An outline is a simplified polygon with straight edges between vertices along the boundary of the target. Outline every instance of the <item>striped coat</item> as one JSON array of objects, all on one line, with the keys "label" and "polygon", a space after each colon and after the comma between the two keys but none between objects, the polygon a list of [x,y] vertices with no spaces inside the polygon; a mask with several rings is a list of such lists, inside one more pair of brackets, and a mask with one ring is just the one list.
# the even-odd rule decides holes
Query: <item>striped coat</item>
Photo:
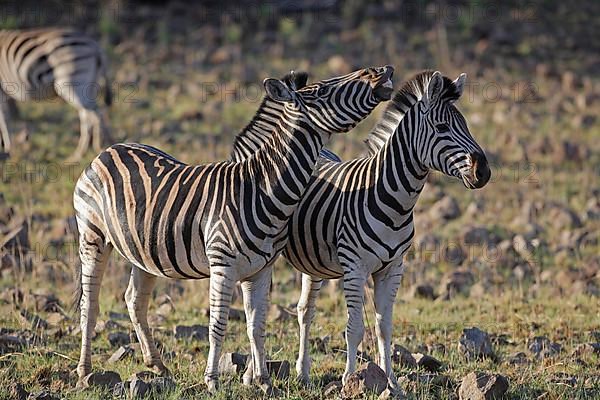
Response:
[{"label": "striped coat", "polygon": [[[403,271],[403,256],[410,247],[414,233],[413,208],[423,188],[430,170],[434,169],[462,180],[468,189],[482,187],[489,179],[489,169],[483,151],[470,134],[463,116],[454,105],[461,94],[465,79],[464,73],[454,82],[437,72],[425,71],[404,84],[397,93],[367,140],[369,156],[344,162],[339,162],[323,159],[314,173],[299,206],[288,224],[289,239],[284,249],[284,254],[294,267],[303,273],[302,295],[298,305],[298,318],[300,326],[300,350],[296,369],[301,381],[308,381],[310,362],[308,351],[308,333],[314,314],[315,301],[322,279],[343,278],[345,296],[348,307],[348,324],[346,332],[348,350],[343,382],[355,370],[357,349],[364,332],[362,313],[365,281],[372,275],[375,286],[376,327],[379,351],[379,365],[386,371],[391,387],[398,387],[391,364],[391,321],[393,304]],[[238,148],[232,151],[237,160],[244,156]]]},{"label": "striped coat", "polygon": [[251,132],[268,126],[272,136],[261,149],[242,162],[227,161],[202,165],[187,165],[153,147],[137,144],[116,144],[102,152],[83,173],[75,187],[74,202],[80,235],[82,349],[78,369],[80,380],[91,371],[91,337],[98,311],[99,288],[108,257],[113,248],[133,264],[126,300],[131,318],[142,347],[145,364],[163,373],[167,372],[152,340],[146,318],[149,295],[157,276],[185,279],[210,278],[210,313],[209,336],[210,345],[205,380],[210,390],[217,388],[218,362],[226,328],[232,292],[237,281],[241,280],[253,363],[246,384],[253,379],[267,392],[272,392],[264,354],[264,330],[272,262],[287,237],[286,226],[307,186],[319,152],[332,133],[347,132],[368,115],[380,101],[389,97],[391,66],[361,70],[295,90],[275,78],[265,80],[267,95],[255,117],[246,129]]},{"label": "striped coat", "polygon": [[111,102],[111,93],[107,75],[106,58],[96,41],[74,30],[53,28],[27,30],[0,30],[0,94],[2,101],[0,108],[0,130],[1,134],[0,151],[7,153],[10,149],[10,115],[9,101],[41,101],[51,99],[58,96],[77,109],[81,123],[79,144],[72,158],[79,159],[87,150],[91,141],[98,152],[109,139],[106,124],[98,109],[97,101],[101,82],[104,86],[105,101],[109,106]]}]

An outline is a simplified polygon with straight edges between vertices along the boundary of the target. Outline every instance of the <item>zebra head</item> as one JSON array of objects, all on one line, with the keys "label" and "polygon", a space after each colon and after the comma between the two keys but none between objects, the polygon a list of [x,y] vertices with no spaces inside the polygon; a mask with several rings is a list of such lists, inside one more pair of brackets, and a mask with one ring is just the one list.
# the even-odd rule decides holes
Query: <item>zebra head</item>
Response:
[{"label": "zebra head", "polygon": [[327,136],[333,133],[344,133],[349,131],[367,116],[382,101],[391,99],[392,85],[391,79],[394,69],[390,66],[362,69],[346,75],[324,80],[305,86],[306,81],[305,76],[300,80],[301,84],[297,84],[287,78],[283,81],[273,78],[265,79],[264,84],[267,95],[270,99],[285,104],[287,108],[295,109],[305,115],[311,125]]},{"label": "zebra head", "polygon": [[491,172],[484,152],[471,135],[464,117],[454,104],[462,95],[466,79],[466,73],[461,73],[457,79],[452,81],[436,70],[432,75],[423,91],[421,112],[424,119],[421,124],[419,138],[421,145],[426,151],[422,156],[422,162],[425,166],[439,171],[447,175],[459,178],[468,189],[482,188],[490,180]]}]

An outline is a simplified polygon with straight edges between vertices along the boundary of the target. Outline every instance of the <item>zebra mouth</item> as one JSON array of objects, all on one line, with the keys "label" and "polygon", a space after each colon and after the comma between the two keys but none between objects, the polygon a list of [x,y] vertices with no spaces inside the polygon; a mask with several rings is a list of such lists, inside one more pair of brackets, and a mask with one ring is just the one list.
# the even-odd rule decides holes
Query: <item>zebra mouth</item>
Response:
[{"label": "zebra mouth", "polygon": [[392,83],[390,79],[389,79],[384,83],[379,85],[373,90],[374,94],[378,100],[382,101],[386,101],[391,99],[391,96],[393,91],[393,87]]}]

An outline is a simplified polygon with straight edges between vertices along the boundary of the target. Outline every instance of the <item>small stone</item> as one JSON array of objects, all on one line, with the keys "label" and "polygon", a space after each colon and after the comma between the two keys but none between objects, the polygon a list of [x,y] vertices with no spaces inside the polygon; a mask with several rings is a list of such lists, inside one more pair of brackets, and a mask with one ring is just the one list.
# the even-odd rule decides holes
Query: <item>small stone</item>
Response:
[{"label": "small stone", "polygon": [[497,374],[492,375],[490,374],[471,372],[463,378],[462,382],[459,389],[459,400],[484,400],[499,399],[507,392],[509,385],[508,381],[504,376]]},{"label": "small stone", "polygon": [[54,312],[47,315],[46,321],[47,321],[49,325],[56,326],[57,326],[63,323],[66,319],[64,315],[60,313],[59,313]]},{"label": "small stone", "polygon": [[289,361],[285,360],[280,361],[272,360],[267,360],[267,369],[270,375],[276,378],[276,379],[283,380],[288,378],[290,374],[290,365]]},{"label": "small stone", "polygon": [[476,359],[489,358],[494,359],[495,355],[492,346],[489,335],[485,332],[476,327],[464,329],[459,341],[459,349],[463,355],[470,359]]},{"label": "small stone", "polygon": [[507,358],[507,362],[512,365],[519,365],[528,364],[529,362],[527,355],[523,352],[518,352],[512,355],[511,355]]},{"label": "small stone", "polygon": [[19,400],[25,400],[28,398],[29,394],[25,389],[23,385],[22,384],[17,382],[17,383],[12,383],[9,389],[9,397],[10,399]]},{"label": "small stone", "polygon": [[113,320],[116,320],[129,321],[130,319],[128,314],[114,312],[110,311],[112,312],[109,312],[109,318]]},{"label": "small stone", "polygon": [[38,392],[29,394],[29,395],[26,400],[60,400],[60,397],[46,390],[45,390]]},{"label": "small stone", "polygon": [[555,343],[550,341],[547,337],[541,336],[537,336],[532,339],[529,344],[528,348],[530,352],[534,354],[536,358],[541,359],[558,355],[562,349],[560,344]]},{"label": "small stone", "polygon": [[248,355],[236,353],[223,353],[219,360],[219,374],[225,374],[238,375],[243,372],[246,366]]},{"label": "small stone", "polygon": [[114,352],[108,360],[109,365],[111,363],[115,363],[133,355],[134,351],[130,346],[122,346]]},{"label": "small stone", "polygon": [[170,315],[175,311],[175,308],[172,303],[168,302],[159,306],[156,311],[156,314],[164,317],[168,317]]},{"label": "small stone", "polygon": [[113,371],[104,371],[100,372],[95,372],[88,375],[84,377],[82,388],[97,387],[106,388],[111,389],[120,382],[121,382],[121,378],[119,374]]},{"label": "small stone", "polygon": [[405,398],[405,397],[404,393],[400,390],[393,390],[389,387],[388,387],[378,396],[378,400],[400,400]]},{"label": "small stone", "polygon": [[399,345],[395,345],[393,349],[392,358],[393,362],[404,368],[417,368],[417,362],[409,350],[404,347]]},{"label": "small stone", "polygon": [[155,395],[163,395],[167,393],[175,390],[176,384],[174,380],[168,377],[158,377],[150,380],[150,387],[152,391],[153,391]]},{"label": "small stone", "polygon": [[435,300],[436,297],[434,289],[431,285],[427,284],[417,284],[412,287],[411,292],[411,297],[413,298],[422,299]]},{"label": "small stone", "polygon": [[437,372],[442,368],[443,364],[438,360],[431,356],[420,353],[413,353],[412,355],[416,361],[418,367],[426,370],[430,372]]},{"label": "small stone", "polygon": [[131,340],[129,334],[125,332],[113,332],[108,335],[108,339],[111,346],[115,347],[120,346],[124,346],[130,344]]},{"label": "small stone", "polygon": [[345,385],[343,386],[341,394],[343,399],[363,398],[368,396],[369,392],[373,392],[378,396],[386,389],[388,382],[385,372],[377,365],[375,363],[369,362],[365,367],[358,370],[351,374],[348,378]]},{"label": "small stone", "polygon": [[466,294],[474,282],[474,277],[471,271],[463,268],[457,269],[447,273],[443,276],[440,285],[441,300],[449,300],[456,296],[458,293]]},{"label": "small stone", "polygon": [[209,330],[207,326],[199,325],[186,326],[182,325],[177,325],[174,329],[174,334],[176,339],[188,339],[193,340],[204,341],[208,340]]},{"label": "small stone", "polygon": [[452,197],[447,195],[432,205],[429,211],[430,216],[435,220],[451,220],[456,218],[460,216],[460,210],[457,201]]},{"label": "small stone", "polygon": [[335,397],[339,394],[342,388],[342,382],[340,381],[333,381],[329,383],[323,388],[323,396],[324,398]]},{"label": "small stone", "polygon": [[150,389],[150,385],[143,380],[135,377],[130,381],[129,391],[131,399],[136,399],[143,398],[147,393]]}]

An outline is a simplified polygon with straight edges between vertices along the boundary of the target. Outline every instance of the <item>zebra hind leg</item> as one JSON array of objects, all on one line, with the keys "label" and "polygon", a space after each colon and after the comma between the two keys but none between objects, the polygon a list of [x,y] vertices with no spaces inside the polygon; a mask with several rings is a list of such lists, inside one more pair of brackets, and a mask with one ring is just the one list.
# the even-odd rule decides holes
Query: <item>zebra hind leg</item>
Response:
[{"label": "zebra hind leg", "polygon": [[322,279],[312,277],[306,274],[302,274],[302,292],[297,307],[299,330],[300,328],[300,341],[298,358],[296,364],[297,380],[302,384],[307,385],[309,382],[309,376],[311,361],[309,350],[309,345],[310,327],[314,317],[315,311],[315,303],[322,284]]},{"label": "zebra hind leg", "polygon": [[266,365],[266,358],[264,348],[264,344],[269,291],[271,283],[272,267],[268,266],[249,279],[242,282],[242,289],[247,327],[247,333],[251,347],[251,359],[248,367],[243,377],[243,384],[248,385],[254,382],[269,396],[279,396],[278,392],[272,385]]},{"label": "zebra hind leg", "polygon": [[78,144],[75,152],[71,155],[67,161],[71,162],[75,162],[80,160],[89,148],[90,143],[91,139],[90,131],[91,127],[91,120],[89,115],[89,111],[84,108],[78,109],[80,124],[80,135]]},{"label": "zebra hind leg", "polygon": [[9,121],[10,115],[8,108],[8,104],[3,100],[7,99],[7,95],[0,91],[0,94],[2,97],[3,104],[0,104],[0,160],[8,158],[11,146],[9,127]]},{"label": "zebra hind leg", "polygon": [[[81,263],[81,292],[80,307],[81,347],[81,354],[77,369],[79,379],[78,386],[80,386],[84,377],[90,373],[92,368],[91,355],[91,342],[94,331],[99,310],[99,295],[102,278],[112,250],[112,245],[105,243],[104,239],[92,233],[82,232],[80,235],[79,252]],[[82,231],[85,228],[80,225]]]},{"label": "zebra hind leg", "polygon": [[155,285],[156,277],[133,265],[131,272],[128,288],[125,294],[125,299],[131,320],[140,344],[145,365],[161,375],[170,375],[170,371],[164,366],[154,341],[148,324],[147,313],[149,300],[153,289]]},{"label": "zebra hind leg", "polygon": [[344,275],[344,294],[347,306],[348,320],[346,331],[347,353],[347,358],[345,370],[342,377],[343,385],[347,382],[349,375],[355,372],[358,347],[362,340],[364,335],[364,323],[362,314],[364,299],[364,287],[366,283],[366,278],[363,274],[357,273],[350,273]]},{"label": "zebra hind leg", "polygon": [[113,140],[110,133],[110,129],[108,125],[104,114],[97,109],[92,109],[87,111],[87,114],[92,124],[92,136],[91,140],[93,149],[97,152],[102,151],[104,147],[113,143]]},{"label": "zebra hind leg", "polygon": [[391,356],[392,326],[392,320],[393,308],[396,296],[397,290],[401,282],[403,270],[401,266],[391,266],[385,270],[373,275],[374,287],[374,298],[376,313],[376,334],[378,342],[379,361],[379,365],[388,377],[388,383],[391,389],[396,391],[400,390],[398,382],[393,370]]}]

